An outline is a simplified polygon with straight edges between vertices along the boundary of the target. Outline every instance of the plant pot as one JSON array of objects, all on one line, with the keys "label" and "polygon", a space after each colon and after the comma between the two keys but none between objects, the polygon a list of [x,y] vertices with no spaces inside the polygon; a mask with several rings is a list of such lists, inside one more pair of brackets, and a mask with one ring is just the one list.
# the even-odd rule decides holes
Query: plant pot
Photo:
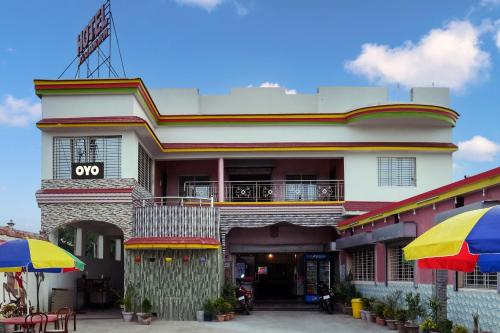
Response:
[{"label": "plant pot", "polygon": [[196,320],[199,322],[204,321],[204,312],[203,310],[199,310],[197,311],[196,312]]},{"label": "plant pot", "polygon": [[228,314],[224,314],[224,319],[225,321],[229,321],[231,318],[230,314],[226,313]]},{"label": "plant pot", "polygon": [[352,316],[352,307],[350,306],[344,306],[344,313],[350,316]]},{"label": "plant pot", "polygon": [[396,326],[398,331],[398,333],[406,333],[406,330],[405,323],[401,322],[396,322]]},{"label": "plant pot", "polygon": [[204,313],[204,321],[205,321],[209,322],[213,320],[213,315],[209,313],[205,312]]},{"label": "plant pot", "polygon": [[216,315],[216,317],[218,322],[223,322],[225,319],[225,315],[223,314],[220,314]]},{"label": "plant pot", "polygon": [[384,318],[380,317],[377,316],[376,318],[376,322],[378,325],[385,326],[386,324],[386,322]]},{"label": "plant pot", "polygon": [[233,320],[235,317],[235,312],[229,312],[230,320]]},{"label": "plant pot", "polygon": [[375,323],[376,321],[376,316],[375,314],[370,312],[369,316],[368,317],[370,322]]},{"label": "plant pot", "polygon": [[406,333],[419,333],[419,326],[417,325],[406,323],[408,324],[405,324]]},{"label": "plant pot", "polygon": [[386,319],[386,323],[388,327],[389,330],[397,330],[396,322],[397,322],[396,320],[388,319]]},{"label": "plant pot", "polygon": [[125,322],[131,322],[133,320],[134,312],[130,312],[122,311],[122,317]]},{"label": "plant pot", "polygon": [[481,331],[481,333],[492,333],[492,331]]},{"label": "plant pot", "polygon": [[152,320],[152,318],[151,314],[147,313],[137,313],[138,322],[141,324],[146,325],[150,325]]},{"label": "plant pot", "polygon": [[366,311],[364,310],[360,310],[361,320],[366,320]]}]

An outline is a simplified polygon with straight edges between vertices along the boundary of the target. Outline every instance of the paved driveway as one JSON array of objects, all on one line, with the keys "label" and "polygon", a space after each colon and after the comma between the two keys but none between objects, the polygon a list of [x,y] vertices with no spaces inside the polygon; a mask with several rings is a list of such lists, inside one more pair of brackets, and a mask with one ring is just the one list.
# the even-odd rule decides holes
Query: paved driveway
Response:
[{"label": "paved driveway", "polygon": [[143,326],[136,323],[127,323],[117,319],[83,320],[78,321],[77,332],[124,333],[138,333],[142,332],[155,333],[173,332],[192,333],[198,332],[215,333],[228,333],[232,332],[239,333],[295,333],[312,332],[316,333],[327,332],[349,333],[387,332],[387,328],[339,314],[330,315],[318,312],[307,311],[303,312],[294,311],[290,312],[279,311],[275,312],[268,311],[262,312],[255,311],[249,316],[238,315],[234,320],[227,322],[201,322],[155,321],[149,326]]}]

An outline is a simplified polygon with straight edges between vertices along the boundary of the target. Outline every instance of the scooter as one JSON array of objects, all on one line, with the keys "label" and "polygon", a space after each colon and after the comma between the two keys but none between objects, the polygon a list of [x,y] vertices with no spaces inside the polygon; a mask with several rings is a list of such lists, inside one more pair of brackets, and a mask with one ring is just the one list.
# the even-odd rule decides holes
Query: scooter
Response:
[{"label": "scooter", "polygon": [[253,310],[253,291],[247,289],[242,286],[244,275],[240,275],[242,276],[238,279],[235,280],[238,284],[237,288],[235,290],[236,296],[239,306],[240,310],[245,314],[248,315],[251,313],[249,312]]},{"label": "scooter", "polygon": [[326,312],[330,314],[333,314],[334,310],[334,294],[332,290],[324,283],[319,283],[318,286],[318,292],[320,308]]}]

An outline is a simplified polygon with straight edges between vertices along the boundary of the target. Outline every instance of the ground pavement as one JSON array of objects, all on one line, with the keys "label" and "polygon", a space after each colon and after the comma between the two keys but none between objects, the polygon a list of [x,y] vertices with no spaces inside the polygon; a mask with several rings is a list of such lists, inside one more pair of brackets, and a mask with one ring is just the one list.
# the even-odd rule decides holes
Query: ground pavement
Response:
[{"label": "ground pavement", "polygon": [[122,333],[139,333],[143,332],[154,333],[168,333],[172,332],[193,333],[262,333],[288,333],[311,332],[318,333],[327,332],[350,333],[387,332],[387,328],[383,327],[344,315],[340,314],[329,315],[324,313],[308,311],[303,312],[295,311],[288,312],[284,311],[263,311],[261,312],[253,312],[250,316],[238,315],[234,320],[227,322],[199,322],[191,321],[185,322],[156,320],[149,326],[145,326],[134,323],[126,323],[119,319],[89,319],[77,321],[77,332]]}]

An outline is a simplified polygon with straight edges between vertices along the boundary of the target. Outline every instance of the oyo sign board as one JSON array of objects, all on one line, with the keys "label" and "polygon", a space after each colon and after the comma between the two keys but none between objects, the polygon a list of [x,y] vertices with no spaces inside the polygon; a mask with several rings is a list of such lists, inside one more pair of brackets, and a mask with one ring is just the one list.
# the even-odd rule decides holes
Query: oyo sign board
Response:
[{"label": "oyo sign board", "polygon": [[79,58],[79,64],[82,64],[100,45],[110,34],[110,26],[109,17],[106,16],[106,5],[109,9],[109,1],[101,6],[96,14],[92,18],[88,24],[77,37],[77,55]]},{"label": "oyo sign board", "polygon": [[71,179],[100,179],[104,178],[104,162],[95,162],[93,163],[72,163],[72,168],[71,173],[72,175]]}]

